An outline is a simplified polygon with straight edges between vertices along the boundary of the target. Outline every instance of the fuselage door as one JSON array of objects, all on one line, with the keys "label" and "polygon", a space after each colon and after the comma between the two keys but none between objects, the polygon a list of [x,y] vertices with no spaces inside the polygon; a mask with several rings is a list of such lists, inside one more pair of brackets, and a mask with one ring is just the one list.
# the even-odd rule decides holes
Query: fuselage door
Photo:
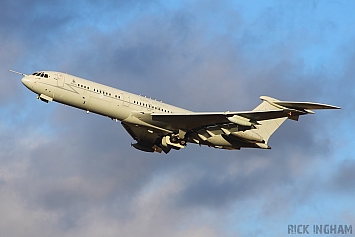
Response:
[{"label": "fuselage door", "polygon": [[121,96],[122,94],[123,102],[124,107],[125,106],[129,106],[130,98],[130,94],[128,93],[122,93]]},{"label": "fuselage door", "polygon": [[65,75],[61,73],[58,73],[57,76],[57,86],[62,86],[60,87],[64,86],[65,79]]}]

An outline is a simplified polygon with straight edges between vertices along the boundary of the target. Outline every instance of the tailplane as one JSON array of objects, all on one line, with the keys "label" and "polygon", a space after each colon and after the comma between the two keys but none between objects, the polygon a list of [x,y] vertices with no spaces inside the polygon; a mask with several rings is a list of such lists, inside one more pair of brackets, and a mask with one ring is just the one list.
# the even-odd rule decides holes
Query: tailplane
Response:
[{"label": "tailplane", "polygon": [[260,98],[263,102],[252,111],[266,111],[270,110],[281,109],[287,111],[289,111],[286,117],[279,118],[260,121],[257,123],[260,125],[256,125],[256,129],[252,131],[261,136],[265,142],[266,145],[270,137],[282,124],[287,118],[297,121],[300,115],[309,114],[315,114],[312,110],[321,109],[340,109],[340,107],[329,105],[317,103],[309,102],[303,102],[281,101],[271,97],[265,96],[261,96]]}]

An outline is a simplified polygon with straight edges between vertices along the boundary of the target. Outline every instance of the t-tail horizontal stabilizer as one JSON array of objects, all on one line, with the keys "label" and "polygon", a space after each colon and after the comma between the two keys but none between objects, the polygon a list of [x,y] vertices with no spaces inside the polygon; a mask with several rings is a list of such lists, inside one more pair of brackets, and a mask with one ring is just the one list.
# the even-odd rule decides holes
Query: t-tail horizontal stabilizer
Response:
[{"label": "t-tail horizontal stabilizer", "polygon": [[284,121],[288,118],[297,121],[300,115],[311,114],[315,113],[311,110],[324,109],[341,109],[340,107],[324,104],[309,102],[303,102],[281,101],[271,97],[265,96],[261,96],[260,99],[264,101],[258,106],[253,111],[265,111],[279,109],[284,110],[289,116],[282,118],[277,118],[263,121],[259,121],[260,125],[256,125],[257,129],[253,130],[253,131],[261,136],[264,140],[266,145],[271,136]]},{"label": "t-tail horizontal stabilizer", "polygon": [[289,114],[290,114],[289,118],[294,120],[298,120],[298,116],[301,115],[311,113],[309,114],[313,114],[315,113],[311,110],[326,109],[340,109],[342,108],[336,106],[318,103],[310,102],[302,102],[284,101],[280,101],[271,97],[265,96],[261,96],[260,99],[267,102],[271,105],[277,108],[287,110],[291,110]]}]

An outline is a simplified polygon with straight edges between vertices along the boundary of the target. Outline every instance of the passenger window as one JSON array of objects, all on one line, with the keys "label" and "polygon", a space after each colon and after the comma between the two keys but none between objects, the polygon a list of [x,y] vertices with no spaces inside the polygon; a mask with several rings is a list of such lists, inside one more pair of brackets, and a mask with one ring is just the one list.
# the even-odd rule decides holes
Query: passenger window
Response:
[{"label": "passenger window", "polygon": [[48,78],[48,74],[45,74],[44,77],[47,78]]}]

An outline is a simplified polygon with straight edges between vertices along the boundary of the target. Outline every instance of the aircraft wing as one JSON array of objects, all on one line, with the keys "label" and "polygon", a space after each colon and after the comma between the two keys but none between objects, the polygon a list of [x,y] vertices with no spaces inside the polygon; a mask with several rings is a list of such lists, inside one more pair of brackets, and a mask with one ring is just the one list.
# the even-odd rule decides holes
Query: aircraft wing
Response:
[{"label": "aircraft wing", "polygon": [[242,117],[247,121],[251,121],[252,123],[256,123],[259,121],[284,117],[290,117],[290,111],[294,115],[299,115],[303,112],[291,110],[270,110],[268,111],[256,111],[234,112],[219,112],[211,113],[207,112],[193,113],[194,112],[188,113],[160,114],[156,113],[151,114],[153,121],[157,121],[167,123],[172,125],[172,128],[178,128],[188,130],[200,127],[219,124],[231,123],[231,120],[227,119],[236,116]]},{"label": "aircraft wing", "polygon": [[[136,111],[132,112],[133,117],[125,120],[121,123],[126,130],[137,143],[132,145],[137,149],[149,152],[157,151],[158,152],[164,151],[165,153],[169,152],[171,148],[176,149],[180,149],[184,147],[184,145],[173,143],[165,135],[181,130],[185,130],[187,131],[196,130],[205,127],[216,125],[222,126],[224,124],[236,123],[235,126],[239,125],[246,126],[245,130],[253,128],[253,125],[260,121],[277,118],[288,117],[290,110],[269,110],[267,111],[256,111],[234,112],[216,112],[212,113],[204,112],[196,113],[192,112],[184,113],[164,114],[158,113],[146,113],[142,111]],[[165,123],[165,126],[160,127],[144,122],[150,120]],[[160,136],[160,140],[157,146],[157,140]]]},{"label": "aircraft wing", "polygon": [[[260,121],[281,118],[289,118],[293,120],[298,120],[298,117],[305,114],[314,113],[311,109],[340,109],[340,107],[324,104],[309,102],[303,102],[281,101],[265,96],[259,97],[275,109],[269,109],[269,107],[263,108],[263,106],[257,108],[252,111],[232,112],[208,112],[196,113],[192,112],[188,113],[179,113],[169,114],[151,113],[152,120],[167,123],[171,125],[170,129],[180,128],[179,129],[189,130],[200,127],[222,124],[233,122],[242,125],[246,121],[256,125],[258,121]],[[240,123],[240,119],[240,117],[245,120]]]},{"label": "aircraft wing", "polygon": [[339,107],[323,104],[307,102],[280,101],[270,97],[262,96],[263,102],[256,107],[253,111],[229,112],[192,112],[188,111],[183,113],[154,113],[142,111],[132,111],[130,116],[123,120],[122,124],[129,133],[138,143],[131,145],[140,150],[147,151],[155,151],[168,153],[172,149],[180,149],[185,147],[187,142],[212,146],[217,148],[230,149],[239,149],[242,147],[251,147],[268,149],[267,141],[273,132],[288,118],[297,121],[300,115],[310,114],[315,113],[310,109],[340,109]]}]

